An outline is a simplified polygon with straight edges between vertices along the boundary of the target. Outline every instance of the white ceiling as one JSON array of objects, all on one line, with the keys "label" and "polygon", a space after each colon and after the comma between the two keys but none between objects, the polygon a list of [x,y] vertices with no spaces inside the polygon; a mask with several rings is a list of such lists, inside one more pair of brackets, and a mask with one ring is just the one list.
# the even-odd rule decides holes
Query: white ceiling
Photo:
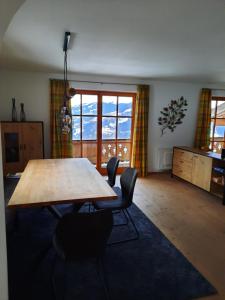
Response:
[{"label": "white ceiling", "polygon": [[225,82],[225,1],[221,0],[37,0],[27,0],[20,8],[12,20],[4,36],[0,60],[1,67],[33,71],[56,72],[61,72],[63,67],[63,54],[62,47],[65,30],[71,31],[74,35],[68,55],[68,67],[70,72],[80,73],[129,76],[143,78],[172,79],[218,82]]},{"label": "white ceiling", "polygon": [[7,0],[0,0],[0,51],[3,37],[6,30],[13,16],[18,9],[22,4],[25,1],[23,0],[15,0],[10,2]]}]

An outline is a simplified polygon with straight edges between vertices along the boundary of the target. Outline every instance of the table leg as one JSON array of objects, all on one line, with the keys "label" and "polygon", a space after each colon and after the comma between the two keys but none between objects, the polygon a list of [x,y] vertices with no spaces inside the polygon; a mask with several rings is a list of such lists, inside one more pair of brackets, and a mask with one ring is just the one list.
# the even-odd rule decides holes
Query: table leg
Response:
[{"label": "table leg", "polygon": [[73,205],[73,212],[76,213],[77,213],[84,204],[85,203],[76,203],[74,204]]},{"label": "table leg", "polygon": [[59,211],[55,206],[51,205],[52,206],[47,206],[47,209],[51,212],[49,213],[53,213],[51,214],[58,219],[61,219],[62,217],[62,215]]}]

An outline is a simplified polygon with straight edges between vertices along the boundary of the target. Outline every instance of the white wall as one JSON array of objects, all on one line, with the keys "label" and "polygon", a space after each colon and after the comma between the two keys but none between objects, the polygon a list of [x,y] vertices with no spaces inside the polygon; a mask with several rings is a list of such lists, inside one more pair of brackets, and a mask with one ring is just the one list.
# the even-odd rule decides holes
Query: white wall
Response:
[{"label": "white wall", "polygon": [[[145,81],[135,78],[108,77],[89,75],[70,75],[68,79],[75,80],[85,80],[107,82],[129,83],[135,85],[114,85],[82,83],[73,82],[74,88],[89,89],[94,89],[124,91],[132,92],[136,90],[136,83],[141,83],[150,84],[151,91],[150,96],[149,123],[149,139],[148,146],[149,158],[148,167],[149,171],[155,171],[159,170],[159,149],[164,148],[171,148],[175,145],[181,145],[192,146],[194,141],[197,114],[199,98],[199,94],[202,87],[206,87],[215,88],[215,85],[209,85],[202,83],[191,83],[156,81]],[[0,70],[0,120],[11,120],[11,98],[15,97],[17,101],[18,114],[19,116],[19,103],[24,101],[27,120],[44,121],[45,129],[45,156],[49,157],[50,153],[49,116],[49,78],[62,78],[62,75],[56,74],[51,74],[33,73],[5,70]],[[167,130],[165,134],[161,136],[160,126],[158,124],[158,118],[163,107],[168,105],[171,99],[177,99],[183,95],[188,101],[188,109],[182,124],[177,127],[173,133]],[[220,84],[219,88],[224,87]]]},{"label": "white wall", "polygon": [[7,300],[8,298],[8,291],[7,270],[7,263],[6,244],[6,239],[5,212],[5,204],[4,199],[3,180],[2,165],[1,136],[1,127],[0,130],[0,299],[3,300]]},{"label": "white wall", "polygon": [[[198,108],[199,96],[201,88],[206,86],[203,84],[185,83],[154,81],[156,82],[150,82],[151,87],[151,91],[149,115],[149,133],[148,148],[149,156],[148,169],[152,171],[156,171],[159,169],[160,149],[163,148],[168,148],[172,149],[173,146],[193,146],[195,131]],[[173,134],[170,130],[166,130],[163,136],[161,136],[161,129],[158,123],[158,117],[160,117],[160,112],[164,107],[168,106],[169,102],[173,99],[174,100],[179,98],[182,96],[186,99],[188,103],[186,115],[183,120],[183,124],[178,125]]]},{"label": "white wall", "polygon": [[47,75],[42,74],[38,73],[29,73],[5,71],[0,71],[0,120],[11,120],[11,98],[14,97],[16,98],[17,109],[17,113],[18,119],[20,110],[19,103],[22,102],[24,103],[27,120],[38,121],[44,121],[45,131],[45,141],[46,151],[47,157],[49,154],[49,112],[49,84]]},{"label": "white wall", "polygon": [[[62,78],[62,75],[56,74],[33,73],[12,71],[6,70],[0,70],[0,120],[11,120],[11,98],[15,96],[17,105],[17,111],[18,119],[20,110],[19,103],[22,102],[24,103],[27,120],[34,121],[44,121],[45,151],[45,157],[50,157],[50,126],[49,121],[50,117],[49,92],[49,78]],[[114,85],[79,83],[73,82],[75,88],[82,89],[93,89],[123,91],[132,92],[136,92],[136,85]],[[74,80],[76,79],[83,80],[115,82],[137,83],[137,80],[130,78],[121,78],[94,76],[74,75],[69,77],[69,79]]]}]

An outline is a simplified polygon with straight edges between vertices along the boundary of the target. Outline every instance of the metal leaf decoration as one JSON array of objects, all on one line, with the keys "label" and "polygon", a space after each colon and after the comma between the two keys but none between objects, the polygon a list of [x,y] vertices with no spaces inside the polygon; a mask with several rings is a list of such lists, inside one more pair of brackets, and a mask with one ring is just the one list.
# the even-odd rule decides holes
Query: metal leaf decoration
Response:
[{"label": "metal leaf decoration", "polygon": [[187,100],[182,97],[177,100],[171,100],[170,105],[169,103],[168,107],[164,107],[162,111],[160,111],[161,115],[158,119],[158,124],[162,126],[161,132],[162,134],[163,135],[166,128],[170,129],[172,133],[177,126],[177,125],[182,124],[182,121],[181,121],[185,116],[185,111],[187,111],[187,108],[186,108],[188,105]]}]

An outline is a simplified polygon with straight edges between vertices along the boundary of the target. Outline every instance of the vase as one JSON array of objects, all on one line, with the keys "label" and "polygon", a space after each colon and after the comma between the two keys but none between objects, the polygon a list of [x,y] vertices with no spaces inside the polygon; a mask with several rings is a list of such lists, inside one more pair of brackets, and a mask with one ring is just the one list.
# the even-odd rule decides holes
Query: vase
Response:
[{"label": "vase", "polygon": [[12,98],[12,121],[15,122],[17,121],[17,112],[15,102],[15,98]]},{"label": "vase", "polygon": [[26,117],[24,109],[24,103],[20,103],[21,108],[20,115],[20,120],[21,122],[25,122],[26,121]]}]

